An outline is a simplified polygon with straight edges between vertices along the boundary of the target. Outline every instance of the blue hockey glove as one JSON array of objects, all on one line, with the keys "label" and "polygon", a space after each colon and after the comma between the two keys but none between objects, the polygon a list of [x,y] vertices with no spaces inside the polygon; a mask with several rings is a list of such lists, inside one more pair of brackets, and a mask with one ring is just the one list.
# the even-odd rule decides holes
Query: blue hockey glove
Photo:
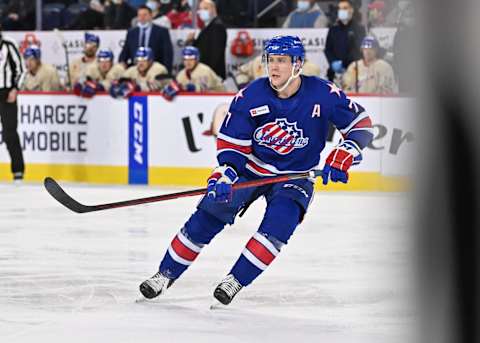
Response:
[{"label": "blue hockey glove", "polygon": [[207,197],[217,202],[227,202],[231,201],[233,192],[232,188],[232,184],[238,180],[238,176],[236,172],[232,167],[228,166],[219,166],[213,170],[212,175],[208,178],[207,193]]},{"label": "blue hockey glove", "polygon": [[113,81],[115,82],[112,82],[109,92],[110,94],[113,98],[117,98],[121,97],[120,92],[120,83],[117,81]]},{"label": "blue hockey glove", "polygon": [[350,140],[345,140],[334,148],[327,158],[325,165],[322,171],[323,184],[326,185],[329,181],[347,183],[349,177],[348,170],[351,166],[359,163],[362,159],[361,152],[356,143]]},{"label": "blue hockey glove", "polygon": [[336,60],[331,63],[331,69],[336,73],[343,73],[344,70],[343,63],[341,60]]},{"label": "blue hockey glove", "polygon": [[181,90],[181,86],[174,80],[173,80],[170,82],[163,88],[162,93],[162,94],[166,100],[171,101],[175,98],[175,97]]},{"label": "blue hockey glove", "polygon": [[88,81],[85,81],[83,89],[82,88],[81,96],[86,98],[90,98],[96,95],[97,91],[99,91],[101,90],[99,85],[96,81],[90,80],[86,80]]}]

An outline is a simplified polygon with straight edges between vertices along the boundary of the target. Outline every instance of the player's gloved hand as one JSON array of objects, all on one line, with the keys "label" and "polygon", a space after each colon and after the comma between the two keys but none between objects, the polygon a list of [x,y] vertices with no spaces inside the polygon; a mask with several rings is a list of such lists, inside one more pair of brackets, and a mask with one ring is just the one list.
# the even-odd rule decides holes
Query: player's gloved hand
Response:
[{"label": "player's gloved hand", "polygon": [[73,89],[73,93],[78,96],[82,96],[83,86],[83,84],[79,82],[78,82],[74,84]]},{"label": "player's gloved hand", "polygon": [[98,88],[98,83],[92,80],[87,80],[86,82],[85,80],[84,86],[81,93],[81,96],[87,98],[91,98],[95,95],[96,95]]},{"label": "player's gloved hand", "polygon": [[134,92],[139,90],[139,88],[134,81],[128,80],[120,83],[119,91],[119,95],[124,98],[129,98]]},{"label": "player's gloved hand", "polygon": [[331,69],[336,73],[342,73],[344,71],[343,62],[340,60],[336,60],[331,63]]},{"label": "player's gloved hand", "polygon": [[195,84],[191,83],[188,83],[185,87],[185,91],[190,92],[194,92],[196,91],[196,87]]},{"label": "player's gloved hand", "polygon": [[207,193],[207,197],[217,202],[227,202],[231,201],[233,192],[232,188],[232,184],[238,180],[238,176],[236,172],[232,167],[228,166],[219,166],[213,170],[212,175],[208,178]]},{"label": "player's gloved hand", "polygon": [[112,97],[114,98],[118,98],[121,96],[120,93],[120,83],[117,81],[113,81],[110,88],[109,92]]},{"label": "player's gloved hand", "polygon": [[166,100],[171,101],[174,99],[177,94],[181,91],[181,87],[176,80],[173,80],[170,82],[163,88],[162,93],[162,94]]},{"label": "player's gloved hand", "polygon": [[348,170],[351,166],[359,163],[362,158],[361,152],[353,141],[345,140],[334,148],[327,158],[322,174],[323,184],[327,185],[328,181],[347,183],[349,175]]}]

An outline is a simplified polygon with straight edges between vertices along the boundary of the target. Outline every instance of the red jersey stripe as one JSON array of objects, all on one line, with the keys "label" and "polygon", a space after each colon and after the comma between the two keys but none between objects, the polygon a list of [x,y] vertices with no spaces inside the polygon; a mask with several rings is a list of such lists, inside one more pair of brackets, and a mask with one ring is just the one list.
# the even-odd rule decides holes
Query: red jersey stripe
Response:
[{"label": "red jersey stripe", "polygon": [[353,128],[370,128],[372,127],[372,123],[370,118],[368,117],[363,119],[356,124],[355,124]]},{"label": "red jersey stripe", "polygon": [[251,146],[243,146],[228,142],[219,138],[217,138],[217,150],[227,149],[231,149],[239,151],[245,154],[249,154],[253,151]]},{"label": "red jersey stripe", "polygon": [[270,171],[259,166],[255,163],[252,161],[248,161],[247,164],[258,172],[264,174],[268,175],[272,175],[275,173],[270,172]]}]

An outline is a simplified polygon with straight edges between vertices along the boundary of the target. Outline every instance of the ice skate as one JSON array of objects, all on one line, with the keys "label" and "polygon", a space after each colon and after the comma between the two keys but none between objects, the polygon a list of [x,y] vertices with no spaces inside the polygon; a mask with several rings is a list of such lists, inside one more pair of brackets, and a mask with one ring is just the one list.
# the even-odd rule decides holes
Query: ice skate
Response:
[{"label": "ice skate", "polygon": [[224,305],[228,305],[232,301],[235,296],[243,287],[233,275],[230,274],[226,276],[216,288],[214,292],[214,296],[218,301]]},{"label": "ice skate", "polygon": [[158,271],[157,273],[148,279],[143,282],[139,287],[140,291],[144,297],[148,299],[152,299],[158,296],[164,292],[168,288],[173,284],[174,280],[166,277]]}]

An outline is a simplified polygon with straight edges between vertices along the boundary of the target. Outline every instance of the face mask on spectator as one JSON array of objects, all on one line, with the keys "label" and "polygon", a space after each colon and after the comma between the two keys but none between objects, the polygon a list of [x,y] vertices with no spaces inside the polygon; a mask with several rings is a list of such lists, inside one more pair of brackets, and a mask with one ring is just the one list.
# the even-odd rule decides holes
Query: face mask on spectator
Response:
[{"label": "face mask on spectator", "polygon": [[152,11],[156,11],[158,7],[158,3],[155,1],[147,1],[145,5],[151,9]]},{"label": "face mask on spectator", "polygon": [[297,9],[300,11],[307,11],[310,7],[310,2],[308,1],[303,0],[299,0],[297,3]]},{"label": "face mask on spectator", "polygon": [[150,23],[150,22],[145,23],[143,24],[139,22],[138,21],[137,26],[142,29],[147,28],[149,27]]},{"label": "face mask on spectator", "polygon": [[210,12],[208,10],[204,9],[199,9],[197,13],[202,21],[207,22],[211,19]]},{"label": "face mask on spectator", "polygon": [[188,4],[191,9],[195,8],[194,7],[194,3],[195,5],[194,0],[188,0]]},{"label": "face mask on spectator", "polygon": [[122,3],[124,1],[122,0],[113,0],[113,3],[118,5]]},{"label": "face mask on spectator", "polygon": [[168,4],[172,1],[170,0],[160,0],[160,3],[163,4]]},{"label": "face mask on spectator", "polygon": [[350,19],[350,15],[348,10],[344,9],[339,9],[338,12],[338,19],[341,21],[348,21]]}]

